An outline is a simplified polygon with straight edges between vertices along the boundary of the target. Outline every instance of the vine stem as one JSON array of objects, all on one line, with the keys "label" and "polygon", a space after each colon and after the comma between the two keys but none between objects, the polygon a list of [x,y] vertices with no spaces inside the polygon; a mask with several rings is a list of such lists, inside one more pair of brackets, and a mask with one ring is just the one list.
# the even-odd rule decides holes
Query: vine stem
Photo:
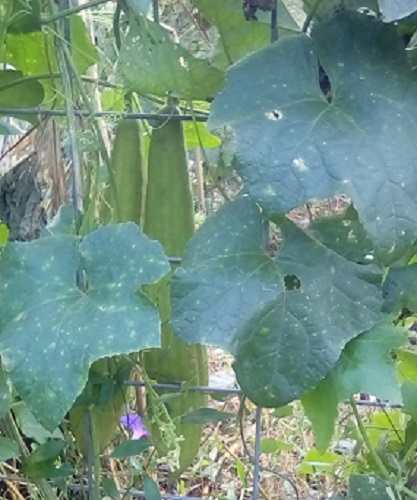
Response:
[{"label": "vine stem", "polygon": [[47,17],[42,18],[41,21],[42,24],[48,24],[66,17],[78,12],[109,2],[111,0],[93,0],[88,3],[80,5],[67,9],[61,11],[51,15]]},{"label": "vine stem", "polygon": [[359,432],[375,462],[384,478],[391,483],[391,477],[389,473],[381,459],[377,453],[369,438],[362,420],[359,413],[356,403],[352,395],[350,398],[350,403],[355,417]]},{"label": "vine stem", "polygon": [[302,28],[302,33],[306,33],[317,10],[322,0],[316,0],[312,7],[310,12],[307,16]]},{"label": "vine stem", "polygon": [[95,424],[91,409],[88,409],[86,413],[86,419],[87,435],[89,440],[88,453],[88,464],[89,486],[89,495],[91,500],[100,500],[100,466],[99,451],[97,445],[97,437]]},{"label": "vine stem", "polygon": [[[111,187],[115,201],[114,206],[116,217],[119,218],[119,203],[116,190],[116,186],[114,174],[103,136],[96,120],[94,120],[93,125],[100,147],[100,153],[106,166],[109,177]],[[81,79],[68,48],[64,46],[64,50],[67,56],[67,59],[73,71],[74,80],[76,83],[82,99],[86,107],[90,114],[94,115],[95,111],[83,87]],[[98,177],[98,170],[97,175]]]},{"label": "vine stem", "polygon": [[[76,224],[78,233],[81,223],[81,215],[83,211],[82,180],[82,175],[81,158],[78,146],[77,132],[77,128],[73,98],[72,72],[67,55],[65,51],[65,43],[70,43],[70,35],[68,23],[68,19],[64,19],[64,25],[57,25],[57,31],[60,36],[55,38],[58,52],[58,59],[61,75],[61,79],[64,91],[66,97],[65,101],[66,115],[72,163],[72,193]],[[55,8],[53,0],[51,2],[51,10]]]},{"label": "vine stem", "polygon": [[358,429],[371,455],[385,480],[392,486],[394,494],[396,494],[397,498],[401,499],[398,493],[398,490],[406,494],[410,498],[417,500],[417,494],[402,484],[398,484],[398,482],[392,478],[371,442],[367,433],[361,417],[360,417],[356,403],[352,395],[349,400],[357,423]]},{"label": "vine stem", "polygon": [[[242,395],[240,399],[240,403],[238,412],[237,417],[239,428],[239,432],[243,448],[245,453],[249,460],[251,464],[255,465],[254,457],[250,453],[246,440],[243,422],[243,415],[245,407],[246,396]],[[300,500],[299,492],[296,485],[291,478],[277,471],[261,466],[259,466],[259,471],[267,472],[273,475],[278,477],[284,481],[288,482],[293,489],[296,500]],[[269,498],[259,484],[259,490],[263,497],[268,500]]]}]

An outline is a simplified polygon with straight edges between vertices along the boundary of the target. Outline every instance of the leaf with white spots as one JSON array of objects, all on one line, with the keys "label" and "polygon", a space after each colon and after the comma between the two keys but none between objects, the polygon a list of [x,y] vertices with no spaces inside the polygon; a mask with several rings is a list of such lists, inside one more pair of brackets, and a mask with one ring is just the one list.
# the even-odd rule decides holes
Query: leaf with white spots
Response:
[{"label": "leaf with white spots", "polygon": [[381,317],[382,294],[380,289],[381,273],[375,265],[360,265],[346,259],[283,217],[280,227],[284,240],[274,260],[264,250],[264,221],[256,205],[247,197],[242,197],[224,206],[204,224],[188,244],[182,267],[177,269],[172,281],[172,325],[175,333],[182,341],[217,345],[230,351],[236,356],[234,366],[239,384],[247,395],[259,406],[280,407],[300,397],[319,382],[335,365],[346,343],[379,321]]},{"label": "leaf with white spots", "polygon": [[[103,357],[160,346],[160,322],[157,309],[139,289],[140,285],[156,282],[170,269],[160,243],[149,240],[132,222],[118,225],[102,227],[83,238],[67,235],[52,236],[27,243],[17,242],[9,244],[4,250],[0,264],[0,352],[3,364],[19,394],[43,425],[51,430],[57,426],[85,385],[90,364]],[[81,274],[86,287],[76,285]]]},{"label": "leaf with white spots", "polygon": [[362,393],[371,394],[382,400],[388,400],[392,403],[401,403],[401,397],[397,374],[396,366],[391,356],[392,350],[399,347],[407,342],[407,336],[403,329],[393,326],[392,322],[388,320],[377,325],[369,331],[362,334],[348,343],[336,365],[326,377],[313,389],[303,396],[302,401],[307,417],[312,421],[316,442],[316,448],[320,451],[326,450],[333,435],[335,423],[338,415],[338,404],[350,398],[353,394]]},{"label": "leaf with white spots", "polygon": [[347,500],[391,500],[396,497],[392,488],[388,483],[379,477],[373,474],[365,475],[352,474],[349,479],[349,490]]},{"label": "leaf with white spots", "polygon": [[131,19],[129,32],[123,41],[120,53],[120,60],[121,70],[131,89],[142,94],[147,94],[165,96],[170,92],[177,96],[188,100],[197,99],[206,99],[213,96],[223,85],[224,73],[210,64],[208,60],[195,57],[178,43],[171,40],[171,34],[159,24],[149,21],[145,17],[137,16],[137,22]]},{"label": "leaf with white spots", "polygon": [[[316,25],[311,38],[305,35],[286,37],[240,61],[228,70],[226,88],[214,99],[209,125],[213,129],[230,124],[235,132],[237,169],[245,183],[249,194],[269,212],[283,214],[313,199],[324,199],[343,192],[351,197],[360,219],[380,258],[388,264],[398,260],[416,238],[417,200],[414,187],[417,183],[417,117],[409,110],[417,107],[417,93],[414,75],[408,65],[403,43],[395,26],[387,25],[372,17],[351,12],[342,12],[330,20]],[[319,60],[327,74],[328,82],[319,71]]]}]

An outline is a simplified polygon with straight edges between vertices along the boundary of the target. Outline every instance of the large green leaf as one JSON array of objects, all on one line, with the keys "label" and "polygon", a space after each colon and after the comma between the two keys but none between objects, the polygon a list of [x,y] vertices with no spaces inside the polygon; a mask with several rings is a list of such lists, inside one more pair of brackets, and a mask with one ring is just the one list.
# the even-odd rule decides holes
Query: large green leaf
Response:
[{"label": "large green leaf", "polygon": [[[417,205],[414,187],[417,181],[417,117],[409,111],[417,105],[417,93],[414,76],[408,67],[403,44],[395,28],[371,17],[350,12],[343,12],[316,27],[312,39],[304,35],[287,37],[246,58],[229,69],[226,87],[213,102],[210,128],[231,125],[235,131],[237,168],[245,183],[248,191],[268,212],[285,213],[311,199],[324,199],[342,191],[351,197],[361,220],[379,255],[387,264],[399,259],[416,237]],[[330,103],[321,90],[318,59],[324,67],[331,85]]]},{"label": "large green leaf", "polygon": [[131,20],[129,32],[123,41],[120,54],[120,60],[121,70],[131,89],[140,93],[165,96],[169,91],[185,99],[206,99],[213,96],[223,85],[223,72],[211,65],[208,60],[196,58],[184,48],[171,40],[171,34],[159,24],[150,21],[143,17],[137,16],[138,22]]},{"label": "large green leaf", "polygon": [[[42,103],[44,96],[44,91],[42,86],[38,81],[26,79],[21,71],[7,70],[0,70],[0,108],[25,108],[37,106]],[[32,122],[37,117],[31,116],[16,115],[21,119],[25,119]]]},{"label": "large green leaf", "polygon": [[[56,52],[52,33],[34,32],[27,34],[9,34],[6,39],[7,58],[7,62],[28,75],[47,73],[51,70],[57,72],[59,68],[56,58]],[[75,65],[78,71],[82,74],[93,64],[98,63],[98,55],[97,50],[92,43],[87,30],[80,16],[76,15],[70,16],[71,43],[71,50]]]},{"label": "large green leaf", "polygon": [[391,267],[383,284],[383,290],[385,301],[384,307],[387,312],[399,313],[401,309],[406,308],[411,312],[417,313],[417,262],[408,266],[402,267]]},{"label": "large green leaf", "polygon": [[280,227],[284,240],[275,260],[264,251],[264,221],[256,205],[247,197],[242,197],[224,206],[202,226],[188,245],[182,268],[177,269],[172,282],[172,324],[176,335],[184,341],[218,345],[234,353],[236,357],[234,365],[238,380],[246,394],[260,406],[281,406],[301,396],[319,382],[335,364],[347,342],[365,330],[371,328],[379,319],[382,299],[379,287],[380,273],[374,265],[364,266],[348,261],[284,218]]},{"label": "large green leaf", "polygon": [[[6,62],[12,65],[28,76],[53,73],[59,73],[59,67],[56,56],[56,51],[54,41],[54,35],[50,32],[45,33],[40,31],[29,33],[10,33],[6,38]],[[88,68],[99,60],[97,49],[92,43],[87,30],[81,17],[73,14],[70,18],[71,44],[70,48],[75,65],[80,74],[83,74]],[[52,76],[51,78],[43,79],[42,83],[46,91],[50,92],[51,87],[54,88],[60,83],[60,79]]]},{"label": "large green leaf", "polygon": [[373,474],[367,475],[355,475],[350,475],[349,482],[349,491],[347,500],[391,500],[395,497],[391,486],[385,481],[379,477]]},{"label": "large green leaf", "polygon": [[416,12],[417,10],[417,0],[378,0],[380,10],[383,15],[386,22],[390,22],[399,20],[404,18]]},{"label": "large green leaf", "polygon": [[0,9],[1,7],[1,2],[7,3],[8,1],[12,6],[11,17],[8,29],[8,33],[27,33],[41,30],[40,5],[39,0],[32,0],[25,5],[17,0],[0,0]]},{"label": "large green leaf", "polygon": [[334,427],[338,412],[337,407],[339,403],[350,398],[353,394],[361,392],[374,395],[381,399],[399,403],[401,399],[395,364],[390,355],[391,350],[398,347],[406,342],[407,338],[402,329],[396,328],[389,323],[381,323],[372,329],[349,342],[333,370],[313,389],[303,396],[302,402],[308,417],[312,422],[318,450],[326,450],[334,431]]},{"label": "large green leaf", "polygon": [[[221,0],[194,0],[194,3],[207,20],[217,28],[219,35],[213,60],[218,67],[226,67],[252,52],[269,44],[271,38],[270,13],[262,12],[257,13],[258,21],[247,22],[242,12],[242,0],[229,0],[225,2]],[[298,27],[282,1],[278,0],[278,27],[279,37],[284,36],[298,31]]]},{"label": "large green leaf", "polygon": [[353,10],[357,10],[361,8],[366,8],[371,10],[374,12],[378,12],[378,0],[342,0],[321,0],[318,4],[316,0],[302,0],[304,9],[307,15],[314,14],[312,19],[322,21],[330,17],[336,13],[341,9]]},{"label": "large green leaf", "polygon": [[[159,243],[149,240],[132,222],[115,226],[102,227],[82,239],[74,236],[53,236],[28,243],[11,243],[4,249],[0,265],[0,351],[3,363],[20,395],[38,419],[48,429],[53,431],[85,385],[89,368],[92,362],[105,357],[160,345],[160,322],[157,309],[144,294],[136,292],[140,284],[156,282],[170,269]],[[85,291],[77,286],[78,269],[83,270],[87,287]]]}]

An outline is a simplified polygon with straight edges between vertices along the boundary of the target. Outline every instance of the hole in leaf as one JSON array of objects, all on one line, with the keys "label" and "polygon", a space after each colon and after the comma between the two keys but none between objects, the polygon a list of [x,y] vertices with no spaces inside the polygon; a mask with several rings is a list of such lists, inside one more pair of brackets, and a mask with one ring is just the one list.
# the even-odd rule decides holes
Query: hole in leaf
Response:
[{"label": "hole in leaf", "polygon": [[281,120],[283,117],[283,113],[279,110],[273,110],[269,112],[268,112],[265,114],[267,118],[267,119],[275,121]]},{"label": "hole in leaf", "polygon": [[85,269],[80,268],[77,272],[76,277],[76,284],[79,289],[84,293],[87,293],[89,288],[88,283],[87,275]]},{"label": "hole in leaf", "polygon": [[289,291],[297,290],[301,288],[301,283],[297,276],[293,275],[286,275],[284,278],[284,282],[286,290]]},{"label": "hole in leaf", "polygon": [[320,87],[326,99],[329,103],[332,101],[331,86],[330,80],[329,79],[326,73],[321,65],[319,67],[319,81]]}]

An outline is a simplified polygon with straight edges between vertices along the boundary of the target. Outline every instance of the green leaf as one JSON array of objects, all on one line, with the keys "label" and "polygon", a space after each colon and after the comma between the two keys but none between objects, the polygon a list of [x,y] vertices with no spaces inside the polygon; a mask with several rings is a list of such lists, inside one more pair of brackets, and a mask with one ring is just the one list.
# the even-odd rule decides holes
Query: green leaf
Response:
[{"label": "green leaf", "polygon": [[262,438],[260,444],[260,449],[261,453],[271,454],[275,453],[279,451],[289,451],[293,450],[293,446],[290,444],[288,444],[281,440],[270,438]]},{"label": "green leaf", "polygon": [[380,10],[384,17],[384,21],[389,22],[396,21],[404,18],[412,14],[417,11],[417,0],[378,0]]},{"label": "green leaf", "polygon": [[403,308],[407,308],[411,312],[417,312],[417,263],[416,263],[403,267],[394,267],[390,268],[383,285],[383,290],[385,302],[384,305],[384,310],[389,313],[399,313]]},{"label": "green leaf", "polygon": [[6,34],[9,24],[12,13],[13,7],[13,3],[8,0],[0,0],[0,57],[2,57],[1,52],[4,46],[4,42]]},{"label": "green leaf", "polygon": [[101,481],[101,483],[103,490],[106,494],[107,495],[114,498],[120,498],[120,494],[116,484],[113,478],[111,477],[103,477]]},{"label": "green leaf", "polygon": [[236,415],[232,413],[219,411],[215,409],[211,408],[200,408],[189,412],[181,416],[181,424],[204,424],[221,422],[236,417]]},{"label": "green leaf", "polygon": [[298,468],[298,471],[303,474],[317,474],[315,473],[324,474],[332,474],[337,463],[341,461],[341,456],[335,453],[331,452],[321,453],[316,450],[310,450],[306,455]]},{"label": "green leaf", "polygon": [[403,412],[411,416],[414,421],[417,422],[417,384],[407,381],[402,384],[401,391],[403,402]]},{"label": "green leaf", "polygon": [[[329,21],[317,25],[311,38],[304,35],[285,38],[247,57],[229,69],[225,88],[214,100],[209,122],[210,129],[230,125],[235,131],[237,168],[249,193],[269,213],[284,214],[312,199],[324,199],[342,192],[351,198],[367,233],[374,245],[378,256],[387,265],[401,258],[415,239],[417,204],[414,188],[417,182],[417,171],[415,167],[417,118],[408,111],[417,105],[417,94],[414,75],[408,66],[404,45],[395,26],[386,25],[371,16],[342,12]],[[319,84],[319,59],[327,74],[331,85],[331,95],[326,98]],[[271,60],[279,70],[271,72]]]},{"label": "green leaf", "polygon": [[239,478],[242,482],[244,487],[246,488],[247,486],[247,474],[246,469],[242,461],[238,458],[237,457],[236,464],[236,468],[237,474]]},{"label": "green leaf", "polygon": [[316,440],[316,448],[321,451],[326,450],[334,431],[335,422],[338,414],[337,405],[341,402],[350,398],[353,394],[361,392],[375,395],[379,398],[399,403],[401,399],[395,364],[390,355],[391,350],[404,344],[407,340],[406,334],[399,328],[394,327],[389,323],[381,323],[369,331],[352,340],[344,349],[340,358],[333,370],[313,389],[302,397],[302,401],[307,417],[311,420]]},{"label": "green leaf", "polygon": [[396,351],[396,355],[398,364],[398,374],[400,382],[406,381],[410,381],[412,382],[417,381],[417,353],[410,350],[400,349]]},{"label": "green leaf", "polygon": [[206,99],[213,96],[223,85],[223,72],[214,67],[207,60],[195,58],[184,48],[171,40],[171,34],[158,24],[150,21],[143,17],[137,16],[138,22],[132,20],[128,34],[123,41],[120,53],[120,63],[122,72],[132,90],[142,94],[148,93],[154,95],[166,96],[168,92],[188,100],[197,99]]},{"label": "green leaf", "polygon": [[61,205],[58,210],[58,211],[42,232],[42,236],[74,235],[75,233],[74,208],[70,205]]},{"label": "green leaf", "polygon": [[9,377],[4,371],[0,371],[0,419],[4,418],[8,411],[9,411],[13,401],[11,390],[11,385]]},{"label": "green leaf", "polygon": [[[26,79],[21,71],[7,70],[0,70],[0,108],[27,108],[37,106],[42,103],[44,96],[43,86],[37,81]],[[29,121],[35,121],[38,119],[33,116],[29,116],[15,115],[22,119]],[[12,112],[9,116],[13,116]]]},{"label": "green leaf", "polygon": [[0,222],[0,247],[6,245],[7,241],[8,241],[9,233],[8,227],[4,224]]},{"label": "green leaf", "polygon": [[24,435],[40,444],[44,443],[49,439],[64,439],[64,437],[59,428],[58,428],[51,432],[44,428],[36,419],[32,412],[28,408],[25,403],[20,401],[12,405],[13,412],[20,430]]},{"label": "green leaf", "polygon": [[[118,225],[102,227],[81,239],[74,236],[61,236],[44,238],[27,243],[11,243],[4,249],[0,263],[0,303],[2,307],[0,318],[0,351],[5,368],[18,392],[41,423],[50,431],[57,426],[85,385],[90,364],[100,358],[160,346],[160,322],[157,308],[142,292],[137,293],[138,286],[156,282],[170,269],[160,244],[145,237],[133,222]],[[77,286],[77,272],[82,268],[88,288],[84,291]]]},{"label": "green leaf", "polygon": [[[224,0],[194,0],[194,3],[205,19],[216,27],[219,33],[219,37],[216,46],[213,61],[218,67],[225,68],[250,53],[269,44],[271,37],[270,14],[262,11],[257,12],[258,22],[247,22],[242,11],[242,0],[228,0],[225,4]],[[278,9],[277,16],[279,37],[298,32],[299,29],[282,0],[278,0],[277,5]]]},{"label": "green leaf", "polygon": [[391,500],[395,498],[392,490],[389,484],[379,477],[373,474],[367,475],[357,475],[355,474],[350,476],[349,481],[349,491],[348,500]]},{"label": "green leaf", "polygon": [[6,437],[0,437],[0,462],[19,457],[20,453],[19,452],[18,444],[14,441]]},{"label": "green leaf", "polygon": [[184,133],[187,149],[192,149],[201,146],[205,148],[215,148],[221,146],[221,140],[217,137],[209,133],[207,129],[207,124],[199,122],[195,123],[191,122],[184,122],[183,127]]},{"label": "green leaf", "polygon": [[143,438],[136,440],[131,440],[125,441],[118,445],[115,449],[111,454],[110,457],[115,458],[126,458],[140,454],[147,449],[152,445],[151,441],[147,438]]},{"label": "green leaf", "polygon": [[279,418],[283,418],[294,415],[293,414],[293,410],[292,406],[288,405],[285,405],[285,406],[278,408],[277,408],[273,411],[271,415],[276,418],[281,419]]},{"label": "green leaf", "polygon": [[101,101],[103,110],[110,111],[117,111],[123,113],[125,110],[125,92],[117,89],[105,88],[101,93]]},{"label": "green leaf", "polygon": [[62,453],[67,446],[67,442],[63,440],[53,439],[47,441],[41,445],[29,456],[28,460],[32,463],[36,463],[54,460]]},{"label": "green leaf", "polygon": [[34,479],[49,478],[47,479],[67,477],[75,474],[74,468],[67,464],[62,465],[61,467],[57,467],[52,460],[43,461],[37,462],[32,462],[29,456],[29,460],[23,462],[22,471],[23,474],[33,480]]},{"label": "green leaf", "polygon": [[[56,57],[56,52],[52,33],[48,34],[40,32],[24,34],[12,34],[8,35],[6,41],[7,57],[6,61],[18,69],[22,70],[26,75],[32,75],[60,71]],[[71,33],[71,50],[75,65],[80,74],[85,73],[88,68],[99,61],[97,49],[92,43],[87,30],[81,17],[77,15],[69,16]],[[30,57],[26,56],[30,53]]]},{"label": "green leaf", "polygon": [[[53,73],[59,73],[59,65],[57,59],[53,33],[44,33],[40,31],[29,33],[8,34],[6,41],[6,62],[8,63],[28,76]],[[96,47],[92,43],[90,37],[81,17],[77,15],[73,15],[69,17],[70,21],[71,39],[71,51],[75,66],[79,73],[84,74],[90,66],[98,62],[99,58]],[[60,84],[59,78],[43,79],[42,84],[48,97],[52,97],[51,93],[55,86]]]},{"label": "green leaf", "polygon": [[347,342],[378,322],[382,301],[379,284],[381,279],[380,271],[373,265],[362,266],[349,261],[338,255],[288,220],[283,218],[280,228],[284,240],[274,261],[265,250],[264,234],[265,222],[257,206],[246,196],[225,205],[213,216],[208,219],[188,244],[182,267],[177,269],[172,281],[172,326],[177,337],[186,342],[193,343],[213,344],[231,351],[236,357],[234,365],[238,381],[245,393],[259,406],[272,407],[282,406],[300,397],[319,382],[333,368]]},{"label": "green leaf", "polygon": [[162,498],[157,483],[156,485],[155,481],[148,476],[144,476],[144,487],[145,499],[148,500],[159,500]]},{"label": "green leaf", "polygon": [[12,10],[11,22],[9,23],[8,30],[9,33],[28,33],[41,30],[41,26],[40,7],[39,0],[32,0],[26,3],[26,7],[23,8],[22,4],[16,0],[2,0],[8,2],[9,2],[13,5]]},{"label": "green leaf", "polygon": [[378,0],[343,0],[343,4],[338,0],[321,0],[317,5],[317,0],[302,0],[303,2],[304,10],[307,15],[314,14],[313,19],[321,21],[333,16],[341,7],[346,10],[357,10],[364,7],[374,12],[378,12]]}]

